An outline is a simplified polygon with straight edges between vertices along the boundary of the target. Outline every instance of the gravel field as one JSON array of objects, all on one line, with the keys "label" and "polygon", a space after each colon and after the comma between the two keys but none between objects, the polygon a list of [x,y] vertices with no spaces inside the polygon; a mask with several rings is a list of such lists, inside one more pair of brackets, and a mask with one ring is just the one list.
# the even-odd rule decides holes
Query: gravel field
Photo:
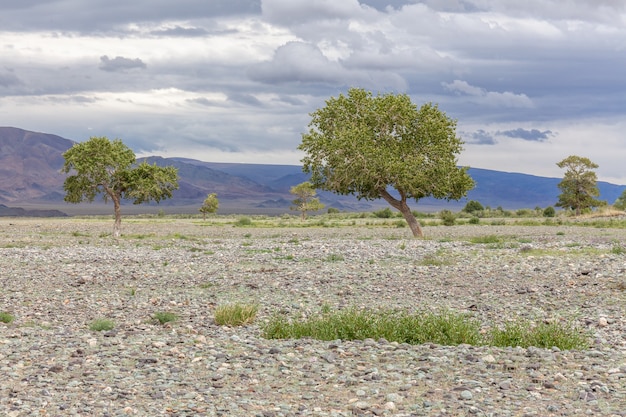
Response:
[{"label": "gravel field", "polygon": [[[231,224],[209,225],[197,220],[124,218],[122,239],[111,238],[111,219],[0,219],[0,310],[16,318],[9,324],[0,323],[0,416],[451,416],[626,416],[626,252],[626,230],[559,226],[481,226],[425,227],[426,240],[411,239],[409,228],[358,226],[347,227],[235,227]],[[333,307],[387,307],[414,310],[447,308],[472,315],[486,328],[518,319],[571,323],[590,333],[591,349],[580,351],[513,347],[509,348],[399,344],[382,340],[346,341],[268,340],[261,337],[261,325],[278,312],[302,318],[318,313],[324,304]],[[257,303],[260,309],[255,324],[239,327],[217,326],[213,319],[216,307],[236,302]],[[111,331],[94,332],[88,328],[95,319],[111,319],[116,325]],[[178,321],[161,326],[152,319],[155,312],[176,312]],[[477,236],[499,236],[499,242],[473,243]]]}]

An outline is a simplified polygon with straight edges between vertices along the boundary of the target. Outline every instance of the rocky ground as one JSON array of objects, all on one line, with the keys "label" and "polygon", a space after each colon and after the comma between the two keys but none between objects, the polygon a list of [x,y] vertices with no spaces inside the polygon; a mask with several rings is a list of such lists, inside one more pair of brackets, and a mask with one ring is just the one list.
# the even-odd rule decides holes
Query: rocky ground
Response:
[{"label": "rocky ground", "polygon": [[[1,219],[0,224],[0,312],[10,313],[15,321],[0,325],[0,416],[373,416],[626,416],[626,253],[626,230],[556,226],[482,226],[426,227],[426,240],[411,239],[408,228],[372,227],[362,223],[347,227],[235,227],[231,224],[209,225],[196,220],[134,219],[124,221],[122,239],[110,237],[111,219]],[[379,340],[350,341],[268,340],[260,336],[263,323],[278,312],[305,318],[323,307],[389,307],[415,310],[447,308],[473,315],[486,328],[512,320],[559,321],[578,326],[590,335],[590,349],[578,351],[514,347],[508,348],[400,344]],[[254,324],[241,327],[217,326],[213,319],[215,307],[236,302],[257,303],[260,311]],[[155,313],[168,311],[178,314],[178,321],[161,326],[151,318]],[[88,327],[96,319],[111,319],[116,325],[111,331],[93,331]]]}]

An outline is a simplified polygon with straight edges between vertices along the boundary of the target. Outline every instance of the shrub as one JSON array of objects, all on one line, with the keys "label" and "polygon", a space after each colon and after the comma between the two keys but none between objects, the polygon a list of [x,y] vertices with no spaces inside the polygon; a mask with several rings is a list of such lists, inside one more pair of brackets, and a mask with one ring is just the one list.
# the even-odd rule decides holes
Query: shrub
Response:
[{"label": "shrub", "polygon": [[469,224],[473,224],[475,225],[480,223],[480,221],[479,217],[473,216],[475,217],[471,217],[468,222]]},{"label": "shrub", "polygon": [[556,212],[554,208],[555,207],[549,206],[543,210],[543,216],[548,218],[555,217],[556,213]]},{"label": "shrub", "polygon": [[334,207],[329,207],[327,211],[328,214],[336,214],[340,213],[340,210]]},{"label": "shrub", "polygon": [[373,212],[374,216],[378,218],[391,218],[393,215],[393,213],[391,209],[387,207],[388,208],[386,208],[376,211]]},{"label": "shrub", "polygon": [[442,224],[446,226],[453,226],[456,222],[456,216],[449,210],[442,210],[439,214],[440,219],[442,220]]},{"label": "shrub", "polygon": [[220,325],[239,326],[252,323],[256,317],[258,310],[258,306],[255,304],[242,304],[237,303],[217,307],[215,313],[214,319],[216,324]]},{"label": "shrub", "polygon": [[484,208],[481,203],[477,202],[479,201],[470,200],[462,210],[463,211],[470,214],[478,211],[482,211],[485,209]]},{"label": "shrub", "polygon": [[5,323],[11,323],[14,319],[14,318],[10,313],[6,312],[0,312],[0,322]]},{"label": "shrub", "polygon": [[235,226],[240,226],[238,227],[247,226],[251,226],[252,224],[252,220],[248,217],[239,217],[235,223]]},{"label": "shrub", "polygon": [[162,325],[171,322],[178,320],[178,316],[174,313],[170,312],[157,312],[153,315],[153,319]]},{"label": "shrub", "polygon": [[112,320],[106,319],[96,319],[90,324],[89,329],[93,331],[107,331],[112,330],[115,326],[114,322]]}]

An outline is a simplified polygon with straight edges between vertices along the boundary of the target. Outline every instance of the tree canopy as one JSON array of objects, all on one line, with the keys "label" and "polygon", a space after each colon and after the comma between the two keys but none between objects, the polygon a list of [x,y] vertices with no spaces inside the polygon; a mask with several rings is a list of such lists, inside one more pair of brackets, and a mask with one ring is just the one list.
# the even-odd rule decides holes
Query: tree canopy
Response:
[{"label": "tree canopy", "polygon": [[306,219],[306,213],[309,211],[317,211],[322,209],[326,206],[316,197],[316,190],[310,182],[304,182],[290,188],[290,193],[298,197],[292,201],[294,205],[290,208],[301,212],[302,220]]},{"label": "tree canopy", "polygon": [[562,208],[575,210],[576,215],[580,215],[583,210],[603,205],[606,203],[593,198],[599,196],[599,190],[597,186],[597,177],[594,171],[599,166],[586,157],[572,155],[557,163],[558,167],[566,170],[563,180],[557,185],[562,192],[558,197],[558,201],[555,205]]},{"label": "tree canopy", "polygon": [[456,123],[435,105],[427,102],[418,109],[406,94],[385,94],[374,96],[370,92],[352,87],[346,95],[341,94],[326,101],[326,106],[312,113],[308,132],[303,134],[299,148],[307,155],[302,159],[304,172],[312,174],[310,181],[314,187],[344,195],[353,194],[359,199],[371,200],[382,198],[402,213],[415,236],[423,236],[421,227],[408,206],[407,199],[417,200],[427,197],[450,200],[459,200],[475,185],[466,168],[457,167],[457,156],[462,150],[463,141],[456,136]]},{"label": "tree canopy", "polygon": [[73,174],[66,178],[63,188],[66,192],[65,201],[70,203],[93,202],[96,196],[102,194],[105,202],[113,201],[115,217],[114,230],[114,236],[119,237],[121,226],[121,200],[126,199],[133,200],[133,204],[140,204],[152,201],[159,202],[172,196],[172,191],[178,188],[178,175],[175,167],[161,167],[143,162],[137,165],[134,152],[118,139],[112,141],[105,137],[92,137],[87,141],[76,144],[63,154],[65,162],[61,172]]},{"label": "tree canopy", "polygon": [[216,193],[209,193],[203,203],[199,210],[203,215],[203,220],[206,220],[206,213],[214,213],[218,211],[219,205],[219,201]]}]

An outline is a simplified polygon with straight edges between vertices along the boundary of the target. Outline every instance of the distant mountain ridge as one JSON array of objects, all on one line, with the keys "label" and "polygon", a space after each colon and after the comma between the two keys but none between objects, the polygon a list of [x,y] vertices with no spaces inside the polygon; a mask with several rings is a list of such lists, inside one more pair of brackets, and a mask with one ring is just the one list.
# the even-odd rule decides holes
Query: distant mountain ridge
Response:
[{"label": "distant mountain ridge", "polygon": [[[174,166],[178,169],[180,189],[174,192],[173,198],[162,202],[161,207],[188,207],[190,212],[196,211],[208,193],[218,193],[221,209],[232,212],[249,213],[289,213],[290,202],[294,197],[288,192],[291,187],[309,179],[299,166],[291,165],[248,164],[207,162],[184,158],[166,158],[155,156],[144,158],[151,163]],[[64,162],[62,154],[76,142],[55,135],[35,132],[9,127],[0,127],[0,205],[11,206],[27,205],[31,208],[41,206],[62,210],[68,206],[63,200],[63,183],[66,177],[60,170]],[[476,200],[485,206],[500,207],[507,209],[546,207],[556,203],[559,192],[557,185],[561,179],[473,168],[468,171],[476,183],[476,187],[468,193],[468,197],[457,202],[448,202],[427,198],[411,205],[417,211],[434,211],[443,208],[460,209],[469,200]],[[354,196],[339,196],[329,192],[319,192],[320,198],[328,206],[350,211],[367,211],[389,206],[383,201],[358,201]],[[600,199],[613,203],[626,187],[599,181]]]}]

